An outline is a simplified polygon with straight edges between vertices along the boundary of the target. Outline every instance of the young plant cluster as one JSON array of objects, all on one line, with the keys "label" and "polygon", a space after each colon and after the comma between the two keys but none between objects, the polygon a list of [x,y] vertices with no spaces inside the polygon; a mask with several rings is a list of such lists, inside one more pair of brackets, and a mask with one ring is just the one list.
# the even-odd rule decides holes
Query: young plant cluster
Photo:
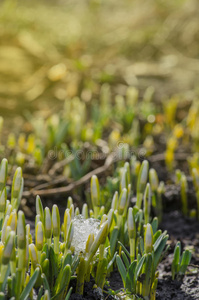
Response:
[{"label": "young plant cluster", "polygon": [[[179,185],[181,190],[182,208],[183,215],[199,216],[199,201],[198,174],[199,170],[197,154],[198,150],[198,144],[197,131],[199,119],[199,106],[197,100],[193,100],[189,105],[190,106],[188,112],[183,119],[177,121],[178,108],[181,100],[177,97],[172,97],[162,105],[163,112],[154,106],[152,100],[154,90],[150,86],[145,92],[142,99],[139,101],[139,94],[137,89],[133,87],[127,87],[125,96],[117,95],[114,97],[114,101],[110,101],[112,95],[110,85],[104,84],[101,88],[99,100],[86,103],[77,97],[73,99],[67,99],[61,112],[53,115],[46,119],[42,118],[36,119],[32,116],[29,120],[32,127],[32,132],[28,134],[22,133],[18,136],[11,133],[8,135],[6,147],[2,144],[0,148],[0,153],[9,157],[10,166],[11,168],[15,165],[20,165],[26,173],[33,169],[36,173],[39,169],[43,174],[47,173],[53,180],[55,175],[64,175],[67,179],[78,180],[93,168],[93,164],[100,157],[106,158],[112,152],[122,152],[121,145],[126,145],[131,154],[131,148],[142,144],[147,157],[157,150],[155,141],[159,136],[163,136],[166,142],[164,159],[168,170],[173,171],[176,164],[175,155],[179,147],[187,147],[191,144],[191,151],[195,154],[191,158],[189,154],[184,159],[188,161],[197,199],[197,211],[190,210],[187,200],[187,194],[188,184],[186,175],[181,171],[176,172],[176,181]],[[160,196],[164,188],[163,184],[159,185],[157,176],[155,171],[151,170],[149,176],[152,193],[152,202],[153,206],[158,205],[155,209],[160,221],[162,212],[161,200],[156,201]],[[132,172],[136,173],[139,168],[139,160],[132,167]],[[0,135],[3,127],[3,118],[0,116]],[[136,175],[132,173],[132,187],[136,180]],[[109,188],[115,189],[111,181],[109,181]],[[114,178],[115,183],[118,178]]]},{"label": "young plant cluster", "polygon": [[[134,207],[130,207],[131,197],[131,177],[129,164],[127,162],[122,169],[120,184],[120,191],[115,193],[111,202],[111,207],[105,215],[105,208],[101,203],[100,188],[98,178],[93,176],[91,182],[91,191],[92,209],[88,210],[88,204],[83,205],[81,213],[78,207],[74,208],[73,200],[69,196],[62,223],[57,205],[53,205],[52,211],[47,207],[43,208],[40,196],[36,197],[36,210],[34,239],[31,233],[29,224],[25,224],[25,214],[19,209],[23,188],[23,180],[21,167],[17,168],[13,180],[11,191],[11,199],[7,200],[7,193],[6,184],[8,164],[6,159],[3,159],[0,166],[0,268],[1,272],[0,279],[0,299],[69,299],[71,294],[70,282],[76,279],[76,293],[83,294],[84,290],[84,283],[90,281],[90,276],[94,277],[96,285],[102,289],[108,277],[115,266],[119,269],[124,286],[123,294],[128,295],[140,295],[149,300],[155,299],[158,279],[157,267],[168,247],[166,243],[168,239],[168,234],[158,229],[158,220],[156,216],[152,221],[150,216],[151,198],[151,187],[153,183],[153,192],[155,191],[156,177],[153,169],[149,171],[149,165],[147,161],[143,161],[138,174],[136,193],[138,198]],[[96,232],[90,232],[81,251],[77,252],[74,238],[75,230],[78,234],[78,229],[75,224],[77,219],[82,221],[82,225],[87,220],[97,221],[98,227]],[[189,262],[186,257],[191,255],[186,252],[179,264],[179,259],[175,253],[175,262],[172,266],[172,274],[180,274],[187,269],[183,263],[186,259],[186,267]],[[151,183],[147,183],[149,173]],[[179,251],[179,244],[175,252]]]},{"label": "young plant cluster", "polygon": [[[190,172],[191,176],[189,178],[186,176],[184,172],[183,172],[178,169],[175,172],[175,184],[180,187],[181,201],[182,213],[186,216],[194,217],[195,218],[199,219],[199,156],[196,152],[193,156],[188,158]],[[196,200],[195,204],[195,208],[191,208],[188,199],[188,187],[191,182],[192,184],[195,195]]]},{"label": "young plant cluster", "polygon": [[[196,193],[197,203],[197,211],[191,210],[187,202],[187,193],[188,185],[186,175],[179,171],[177,181],[180,186],[182,202],[182,211],[184,215],[199,216],[199,196],[197,179],[198,175],[198,162],[196,157],[199,148],[198,143],[197,131],[199,120],[199,105],[197,100],[190,101],[188,111],[183,118],[177,120],[178,112],[181,101],[178,96],[172,97],[162,104],[162,110],[155,107],[152,101],[154,90],[151,86],[146,90],[141,100],[137,89],[131,86],[127,87],[125,95],[117,95],[113,97],[111,88],[108,84],[104,84],[101,88],[98,101],[94,100],[88,103],[84,102],[81,98],[76,97],[72,99],[67,99],[62,110],[46,119],[33,117],[28,118],[32,128],[31,133],[26,134],[21,132],[18,136],[12,133],[9,134],[6,143],[6,147],[2,144],[0,148],[0,153],[9,157],[10,166],[19,165],[23,168],[24,172],[29,172],[33,169],[35,173],[39,170],[44,174],[48,173],[53,179],[56,174],[63,175],[69,179],[78,180],[94,167],[95,161],[101,157],[105,158],[112,152],[117,152],[121,150],[121,145],[126,145],[131,153],[132,147],[136,147],[141,144],[147,156],[154,153],[157,149],[155,140],[159,137],[164,137],[166,146],[164,145],[165,151],[164,156],[167,169],[172,172],[175,169],[176,161],[175,157],[179,147],[190,148],[191,152],[196,153],[191,159],[189,154],[183,159],[187,159],[190,165],[190,173],[193,180]],[[157,184],[158,179],[154,179],[155,173],[151,171],[154,183],[151,185],[152,193],[152,202],[155,206],[156,198],[160,197],[164,185],[159,186],[154,193],[154,188]],[[161,201],[157,201],[156,213],[161,221],[162,212]],[[3,118],[0,116],[0,135],[3,127]],[[139,162],[136,162],[135,170],[139,166]],[[110,98],[114,98],[112,102]]]},{"label": "young plant cluster", "polygon": [[[23,166],[28,164],[37,168],[42,166],[46,157],[48,156],[56,161],[63,160],[70,156],[69,165],[65,166],[64,174],[69,175],[75,179],[84,175],[90,166],[89,161],[89,157],[84,158],[85,142],[89,145],[89,149],[90,153],[102,152],[102,154],[109,153],[115,149],[121,143],[126,143],[131,147],[136,147],[142,144],[147,156],[151,154],[156,150],[156,145],[155,141],[160,135],[164,137],[166,141],[165,150],[165,160],[168,170],[174,170],[175,164],[175,154],[179,147],[187,147],[188,144],[192,145],[191,152],[197,152],[199,148],[198,144],[197,131],[199,120],[199,106],[197,100],[193,100],[187,114],[182,120],[178,121],[176,119],[180,99],[176,97],[172,97],[162,105],[162,114],[160,108],[156,108],[152,102],[154,89],[150,86],[145,92],[142,99],[138,101],[139,97],[139,93],[137,89],[133,87],[127,87],[125,96],[117,95],[114,97],[114,101],[111,102],[112,94],[109,84],[104,84],[101,89],[98,101],[94,100],[88,104],[78,97],[66,100],[62,110],[46,119],[32,116],[29,118],[31,133],[21,133],[17,135],[10,133],[7,139],[1,147],[1,152],[6,152],[11,164],[15,164]],[[87,163],[81,165],[79,162],[78,150],[82,152],[82,160]],[[0,117],[0,134],[2,131],[4,118]]]},{"label": "young plant cluster", "polygon": [[[24,166],[28,165],[37,168],[41,167],[44,163],[45,158],[49,155],[54,161],[60,161],[68,157],[72,158],[73,162],[65,167],[64,173],[76,179],[85,174],[90,166],[88,156],[85,165],[80,163],[79,155],[75,155],[81,151],[84,158],[84,143],[89,144],[89,150],[91,154],[97,151],[103,154],[115,150],[119,142],[127,143],[131,146],[137,146],[143,141],[142,135],[146,138],[146,129],[140,127],[138,119],[142,118],[147,125],[155,124],[155,119],[156,109],[152,102],[153,88],[148,88],[143,97],[142,101],[138,101],[139,95],[138,90],[133,87],[128,87],[125,96],[119,95],[115,95],[113,103],[111,103],[112,94],[109,84],[103,84],[99,94],[99,99],[94,99],[88,103],[77,97],[71,99],[67,99],[59,113],[56,113],[47,118],[29,116],[29,120],[31,131],[17,135],[12,132],[9,134],[7,139],[1,147],[1,152],[6,153],[9,158],[9,163],[17,165]],[[1,116],[0,123],[0,134],[3,127],[3,119]],[[145,144],[150,149],[153,144],[152,138],[150,143]],[[152,121],[148,120],[148,116],[152,116]],[[106,134],[107,138],[103,139]]]}]

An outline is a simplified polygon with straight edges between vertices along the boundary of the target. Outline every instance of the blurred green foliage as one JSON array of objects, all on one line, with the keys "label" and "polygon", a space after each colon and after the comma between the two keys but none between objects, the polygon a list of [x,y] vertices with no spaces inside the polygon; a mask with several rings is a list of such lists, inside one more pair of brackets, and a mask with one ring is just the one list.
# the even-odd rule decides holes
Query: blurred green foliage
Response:
[{"label": "blurred green foliage", "polygon": [[196,87],[196,74],[198,74],[198,44],[199,40],[198,29],[199,22],[197,17],[198,1],[194,0],[182,1],[154,1],[150,0],[141,5],[138,0],[110,1],[99,0],[81,1],[35,1],[30,3],[26,1],[6,0],[1,2],[0,24],[0,106],[8,115],[21,113],[24,117],[26,109],[32,111],[38,108],[46,116],[54,109],[60,109],[60,101],[79,95],[83,101],[88,102],[98,97],[102,83],[109,83],[113,87],[114,93],[122,94],[126,86],[131,85],[144,89],[150,85],[158,87],[157,97],[163,97],[174,92],[187,91]]}]

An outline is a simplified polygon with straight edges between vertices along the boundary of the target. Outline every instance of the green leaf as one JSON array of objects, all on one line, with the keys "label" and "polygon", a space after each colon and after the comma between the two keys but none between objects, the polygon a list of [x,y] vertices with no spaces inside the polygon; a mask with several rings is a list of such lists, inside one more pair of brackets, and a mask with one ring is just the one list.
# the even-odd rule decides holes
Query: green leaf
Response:
[{"label": "green leaf", "polygon": [[[54,289],[55,293],[56,297],[57,296],[61,293],[63,295],[65,290],[67,290],[69,282],[70,282],[71,276],[71,269],[70,265],[66,265],[62,272],[60,272],[58,277],[57,278]],[[63,299],[63,297],[60,297],[60,299]]]},{"label": "green leaf", "polygon": [[20,167],[18,167],[15,172],[12,184],[11,195],[11,204],[13,209],[17,210],[19,206],[22,194],[24,182],[23,183],[22,171]]},{"label": "green leaf", "polygon": [[156,217],[155,216],[151,224],[153,230],[153,234],[155,234],[158,229],[158,218]]},{"label": "green leaf", "polygon": [[141,255],[145,254],[144,253],[144,238],[143,240],[142,236],[140,236],[138,242],[140,250]]},{"label": "green leaf", "polygon": [[126,188],[124,188],[120,194],[118,207],[118,211],[119,215],[123,215],[125,208],[127,204],[128,199],[127,195],[128,197],[128,192]]},{"label": "green leaf", "polygon": [[120,193],[125,187],[127,190],[128,183],[127,174],[127,170],[123,168],[122,172],[121,170],[120,181]]},{"label": "green leaf", "polygon": [[[129,267],[127,275],[128,281],[127,280],[127,289],[133,293],[137,292],[136,291],[136,287],[135,274],[136,267],[137,265],[137,261],[135,261],[137,260],[133,261]],[[130,285],[129,282],[129,278],[130,280]]]},{"label": "green leaf", "polygon": [[21,287],[21,285],[22,271],[18,269],[16,271],[16,277],[14,289],[14,295],[17,300],[20,299]]},{"label": "green leaf", "polygon": [[151,168],[149,171],[149,179],[151,186],[152,192],[156,192],[158,188],[159,182],[157,172],[156,173],[155,169]]},{"label": "green leaf", "polygon": [[181,250],[180,243],[181,242],[178,242],[175,247],[174,254],[174,256],[171,269],[172,271],[172,278],[174,281],[175,276],[178,272],[179,271],[180,255]]},{"label": "green leaf", "polygon": [[50,277],[50,273],[49,268],[50,266],[49,259],[46,258],[42,264],[41,263],[42,271],[49,280]]},{"label": "green leaf", "polygon": [[142,286],[142,296],[144,297],[148,297],[150,293],[151,285],[153,265],[153,261],[152,254],[150,253],[146,255],[146,257],[145,262],[143,266],[143,270],[142,270],[145,275],[145,277]]},{"label": "green leaf", "polygon": [[1,219],[0,222],[0,231],[2,231],[3,219]]},{"label": "green leaf", "polygon": [[52,233],[52,220],[50,210],[48,207],[45,207],[44,214],[44,221],[45,237],[47,239],[51,239]]},{"label": "green leaf", "polygon": [[154,269],[156,269],[159,262],[164,249],[169,236],[167,234],[162,240],[159,245],[155,252],[154,253]]},{"label": "green leaf", "polygon": [[157,239],[153,246],[154,247],[154,251],[156,251],[164,237],[165,237],[165,233],[162,233]]},{"label": "green leaf", "polygon": [[114,262],[116,258],[117,253],[116,251],[112,259],[109,263],[107,267],[107,270],[108,272]]},{"label": "green leaf", "polygon": [[153,242],[155,245],[155,243],[159,237],[162,233],[162,232],[163,231],[160,230],[156,231],[156,232],[153,236]]},{"label": "green leaf", "polygon": [[122,251],[121,254],[123,260],[125,265],[126,269],[128,269],[130,264],[128,259],[124,251]]},{"label": "green leaf", "polygon": [[101,288],[102,289],[103,289],[107,273],[107,267],[108,261],[106,257],[105,257],[100,261],[99,260],[98,264],[96,276],[96,282],[97,286]]},{"label": "green leaf", "polygon": [[[0,212],[1,222],[3,222],[3,218],[6,208],[7,192],[6,187],[4,187],[2,191],[0,188]],[[2,228],[2,225],[1,226]]]},{"label": "green leaf", "polygon": [[54,248],[50,247],[49,254],[49,281],[53,287],[54,283],[54,279],[58,277],[58,274],[59,264],[57,255],[55,254],[53,249]]},{"label": "green leaf", "polygon": [[186,271],[187,267],[189,264],[190,263],[192,254],[191,253],[189,250],[185,250],[182,255],[181,263],[180,264],[179,273],[184,275]]},{"label": "green leaf", "polygon": [[123,263],[119,255],[116,256],[116,261],[118,268],[120,274],[123,282],[124,287],[126,287],[126,280],[127,272]]},{"label": "green leaf", "polygon": [[144,206],[143,208],[145,220],[145,224],[149,223],[150,214],[151,206],[151,190],[150,185],[151,184],[147,183],[146,188],[144,194]]},{"label": "green leaf", "polygon": [[139,171],[137,185],[137,197],[136,206],[140,209],[141,207],[143,195],[147,182],[148,176],[149,164],[147,160],[144,160],[142,163],[141,167]]},{"label": "green leaf", "polygon": [[7,279],[10,273],[10,264],[9,264],[5,274],[4,280],[2,285],[1,290],[2,292],[6,290],[5,289],[7,283]]},{"label": "green leaf", "polygon": [[126,280],[126,284],[125,288],[130,292],[132,292],[132,285],[133,283],[130,277],[129,273],[127,273]]},{"label": "green leaf", "polygon": [[69,300],[70,298],[70,296],[72,292],[73,287],[71,287],[68,292],[65,298],[65,300]]},{"label": "green leaf", "polygon": [[71,273],[74,274],[78,266],[80,259],[78,256],[79,255],[75,255],[73,258],[73,260],[71,266]]},{"label": "green leaf", "polygon": [[113,257],[113,254],[114,256],[117,241],[119,232],[119,230],[117,226],[115,226],[111,233],[110,240],[110,249],[111,257]]},{"label": "green leaf", "polygon": [[20,300],[24,300],[28,299],[28,297],[37,280],[40,273],[40,269],[38,268],[36,268],[34,272],[27,285],[23,291],[20,296]]},{"label": "green leaf", "polygon": [[155,300],[156,298],[156,291],[158,283],[158,278],[155,278],[155,279],[152,284],[150,294],[150,298],[151,300]]},{"label": "green leaf", "polygon": [[49,259],[49,248],[47,244],[45,244],[42,250],[42,254],[45,253],[47,259],[48,257]]},{"label": "green leaf", "polygon": [[135,284],[136,284],[141,271],[146,258],[146,254],[145,256],[144,254],[137,264],[135,271],[135,277],[134,275],[135,279],[133,280],[135,280]]},{"label": "green leaf", "polygon": [[146,226],[144,236],[144,245],[145,253],[152,253],[153,247],[153,232],[151,224],[148,223]]},{"label": "green leaf", "polygon": [[122,248],[128,257],[130,258],[130,254],[124,245],[119,241],[118,242],[118,243]]},{"label": "green leaf", "polygon": [[100,204],[100,188],[98,179],[96,175],[93,175],[91,179],[91,197],[93,208],[94,210],[94,208],[99,206]]},{"label": "green leaf", "polygon": [[[50,295],[48,291],[49,290],[45,290],[44,294],[42,298],[42,300],[50,300],[51,298],[50,299]],[[52,297],[52,299],[53,299],[53,298]]]},{"label": "green leaf", "polygon": [[68,123],[64,120],[63,119],[59,125],[57,132],[56,132],[54,145],[59,146],[63,141],[67,133],[69,125],[69,123]]},{"label": "green leaf", "polygon": [[45,290],[48,290],[50,296],[51,293],[50,292],[50,287],[47,279],[45,274],[43,273],[41,276],[41,277],[43,280],[43,285]]},{"label": "green leaf", "polygon": [[2,159],[0,166],[0,191],[2,191],[6,185],[7,176],[8,170],[8,163],[7,159],[3,158],[5,159]]},{"label": "green leaf", "polygon": [[43,206],[40,198],[37,194],[36,199],[36,211],[37,215],[40,215],[41,220],[44,225],[44,215]]},{"label": "green leaf", "polygon": [[83,295],[83,291],[85,276],[87,270],[86,269],[86,265],[84,257],[83,258],[81,255],[80,260],[77,271],[77,278],[76,289],[76,293],[81,294],[79,295]]},{"label": "green leaf", "polygon": [[72,257],[71,253],[67,253],[67,254],[64,259],[63,266],[64,269],[67,264],[70,265],[72,264]]},{"label": "green leaf", "polygon": [[42,297],[44,289],[43,286],[41,286],[38,292],[37,299],[38,300],[40,300]]},{"label": "green leaf", "polygon": [[53,236],[55,237],[59,237],[60,235],[60,216],[58,206],[54,204],[52,210],[52,226]]}]

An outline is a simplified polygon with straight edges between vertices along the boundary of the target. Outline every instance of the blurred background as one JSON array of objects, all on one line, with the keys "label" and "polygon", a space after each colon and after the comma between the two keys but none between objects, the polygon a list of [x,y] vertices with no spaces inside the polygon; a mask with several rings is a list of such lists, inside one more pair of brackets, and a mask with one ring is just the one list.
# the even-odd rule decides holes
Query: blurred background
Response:
[{"label": "blurred background", "polygon": [[[39,190],[55,186],[64,186],[78,180],[87,173],[105,164],[106,160],[115,149],[121,152],[128,148],[141,160],[152,155],[151,161],[161,180],[166,180],[168,176],[164,163],[170,172],[177,166],[188,170],[186,158],[196,152],[192,160],[198,163],[199,139],[198,133],[199,119],[199,19],[199,0],[149,0],[145,1],[135,0],[103,0],[27,1],[5,0],[0,2],[0,155],[9,159],[10,173],[14,173],[16,166],[22,166],[26,185],[25,190],[35,188],[35,195]],[[116,190],[119,181],[115,182],[113,177],[107,184],[107,190]],[[84,198],[84,188],[78,193]],[[177,153],[177,164],[174,162]],[[164,173],[160,167],[162,163]]]},{"label": "blurred background", "polygon": [[171,94],[181,93],[185,99],[193,98],[199,91],[198,81],[199,69],[199,20],[198,16],[199,4],[198,0],[178,0],[174,1],[152,0],[145,1],[127,0],[119,1],[115,0],[49,1],[26,1],[6,0],[1,2],[0,18],[0,109],[7,126],[11,126],[14,117],[15,125],[13,130],[17,130],[29,117],[29,113],[35,113],[47,116],[52,112],[59,111],[65,99],[79,96],[82,101],[88,102],[98,97],[102,84],[108,83],[115,94],[124,94],[127,86],[134,86],[138,88],[141,94],[149,86],[153,86],[155,93],[154,100],[167,99]]}]

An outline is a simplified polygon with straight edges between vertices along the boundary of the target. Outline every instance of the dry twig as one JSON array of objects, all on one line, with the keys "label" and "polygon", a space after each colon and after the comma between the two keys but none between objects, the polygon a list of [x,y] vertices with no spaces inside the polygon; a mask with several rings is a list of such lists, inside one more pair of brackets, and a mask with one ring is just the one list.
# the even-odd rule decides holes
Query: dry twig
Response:
[{"label": "dry twig", "polygon": [[95,169],[88,173],[80,179],[76,181],[71,183],[67,186],[66,187],[62,187],[54,188],[46,190],[46,189],[43,190],[33,189],[29,191],[25,191],[23,194],[23,197],[36,196],[36,195],[45,196],[50,196],[60,194],[65,194],[71,192],[74,188],[78,187],[83,184],[90,180],[93,175],[99,175],[103,173],[111,166],[113,162],[118,161],[118,159],[116,159],[114,154],[110,154],[106,159],[104,165]]}]

